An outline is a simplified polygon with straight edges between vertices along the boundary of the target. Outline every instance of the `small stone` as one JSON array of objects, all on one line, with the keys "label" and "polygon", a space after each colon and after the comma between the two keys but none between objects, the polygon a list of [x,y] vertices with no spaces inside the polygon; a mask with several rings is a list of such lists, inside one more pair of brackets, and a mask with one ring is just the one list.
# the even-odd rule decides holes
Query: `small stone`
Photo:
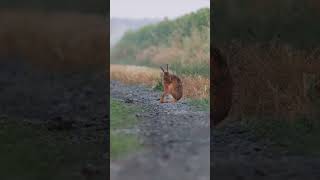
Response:
[{"label": "small stone", "polygon": [[133,101],[134,100],[127,98],[123,101],[126,103],[133,103]]},{"label": "small stone", "polygon": [[170,157],[169,153],[164,153],[162,156],[163,159],[168,160]]}]

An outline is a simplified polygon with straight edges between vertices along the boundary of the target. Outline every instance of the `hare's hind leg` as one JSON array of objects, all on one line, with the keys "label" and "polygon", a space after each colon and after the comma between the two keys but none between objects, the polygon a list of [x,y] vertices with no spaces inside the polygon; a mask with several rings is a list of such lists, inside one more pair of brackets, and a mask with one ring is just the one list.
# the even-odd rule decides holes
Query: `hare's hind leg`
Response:
[{"label": "hare's hind leg", "polygon": [[176,103],[178,100],[174,98],[173,98],[171,102],[174,103]]},{"label": "hare's hind leg", "polygon": [[164,98],[166,94],[167,93],[163,93],[160,98],[160,103],[164,103]]}]

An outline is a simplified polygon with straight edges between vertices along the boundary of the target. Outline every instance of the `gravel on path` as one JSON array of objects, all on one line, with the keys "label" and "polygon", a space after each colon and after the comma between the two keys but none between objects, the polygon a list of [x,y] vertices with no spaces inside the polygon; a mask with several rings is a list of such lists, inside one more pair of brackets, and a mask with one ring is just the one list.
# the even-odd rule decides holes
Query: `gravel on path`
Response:
[{"label": "gravel on path", "polygon": [[210,176],[210,135],[209,112],[196,111],[183,100],[179,101],[175,104],[169,103],[159,104],[160,92],[156,92],[143,86],[128,86],[115,81],[111,81],[111,97],[140,107],[144,110],[138,116],[140,120],[139,127],[139,134],[146,150],[132,155],[127,158],[111,162],[111,180],[124,180],[128,179],[133,180],[178,180],[182,179],[187,180],[209,180]]}]

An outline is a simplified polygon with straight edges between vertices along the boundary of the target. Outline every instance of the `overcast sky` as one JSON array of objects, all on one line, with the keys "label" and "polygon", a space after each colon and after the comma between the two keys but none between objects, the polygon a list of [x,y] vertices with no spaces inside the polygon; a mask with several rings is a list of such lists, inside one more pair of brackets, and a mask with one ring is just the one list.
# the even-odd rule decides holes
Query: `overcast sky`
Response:
[{"label": "overcast sky", "polygon": [[110,0],[110,14],[111,18],[117,17],[120,18],[160,18],[167,17],[171,19],[182,15],[199,9],[205,7],[210,7],[210,0]]}]

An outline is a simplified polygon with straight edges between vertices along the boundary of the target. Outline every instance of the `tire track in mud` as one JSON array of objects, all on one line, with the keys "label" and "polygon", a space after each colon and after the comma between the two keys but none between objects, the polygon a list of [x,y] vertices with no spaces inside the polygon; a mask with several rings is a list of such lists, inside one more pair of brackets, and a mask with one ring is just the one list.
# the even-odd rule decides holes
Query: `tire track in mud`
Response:
[{"label": "tire track in mud", "polygon": [[110,162],[111,180],[123,180],[127,179],[136,180],[175,180],[179,179],[192,180],[209,180],[210,176],[210,137],[209,112],[203,112],[195,110],[182,100],[174,104],[169,103],[163,104],[159,103],[160,92],[156,92],[142,86],[128,86],[115,81],[111,81],[111,97],[129,103],[136,105],[142,108],[143,112],[138,115],[139,119],[138,131],[145,148],[146,149],[125,159]]}]

